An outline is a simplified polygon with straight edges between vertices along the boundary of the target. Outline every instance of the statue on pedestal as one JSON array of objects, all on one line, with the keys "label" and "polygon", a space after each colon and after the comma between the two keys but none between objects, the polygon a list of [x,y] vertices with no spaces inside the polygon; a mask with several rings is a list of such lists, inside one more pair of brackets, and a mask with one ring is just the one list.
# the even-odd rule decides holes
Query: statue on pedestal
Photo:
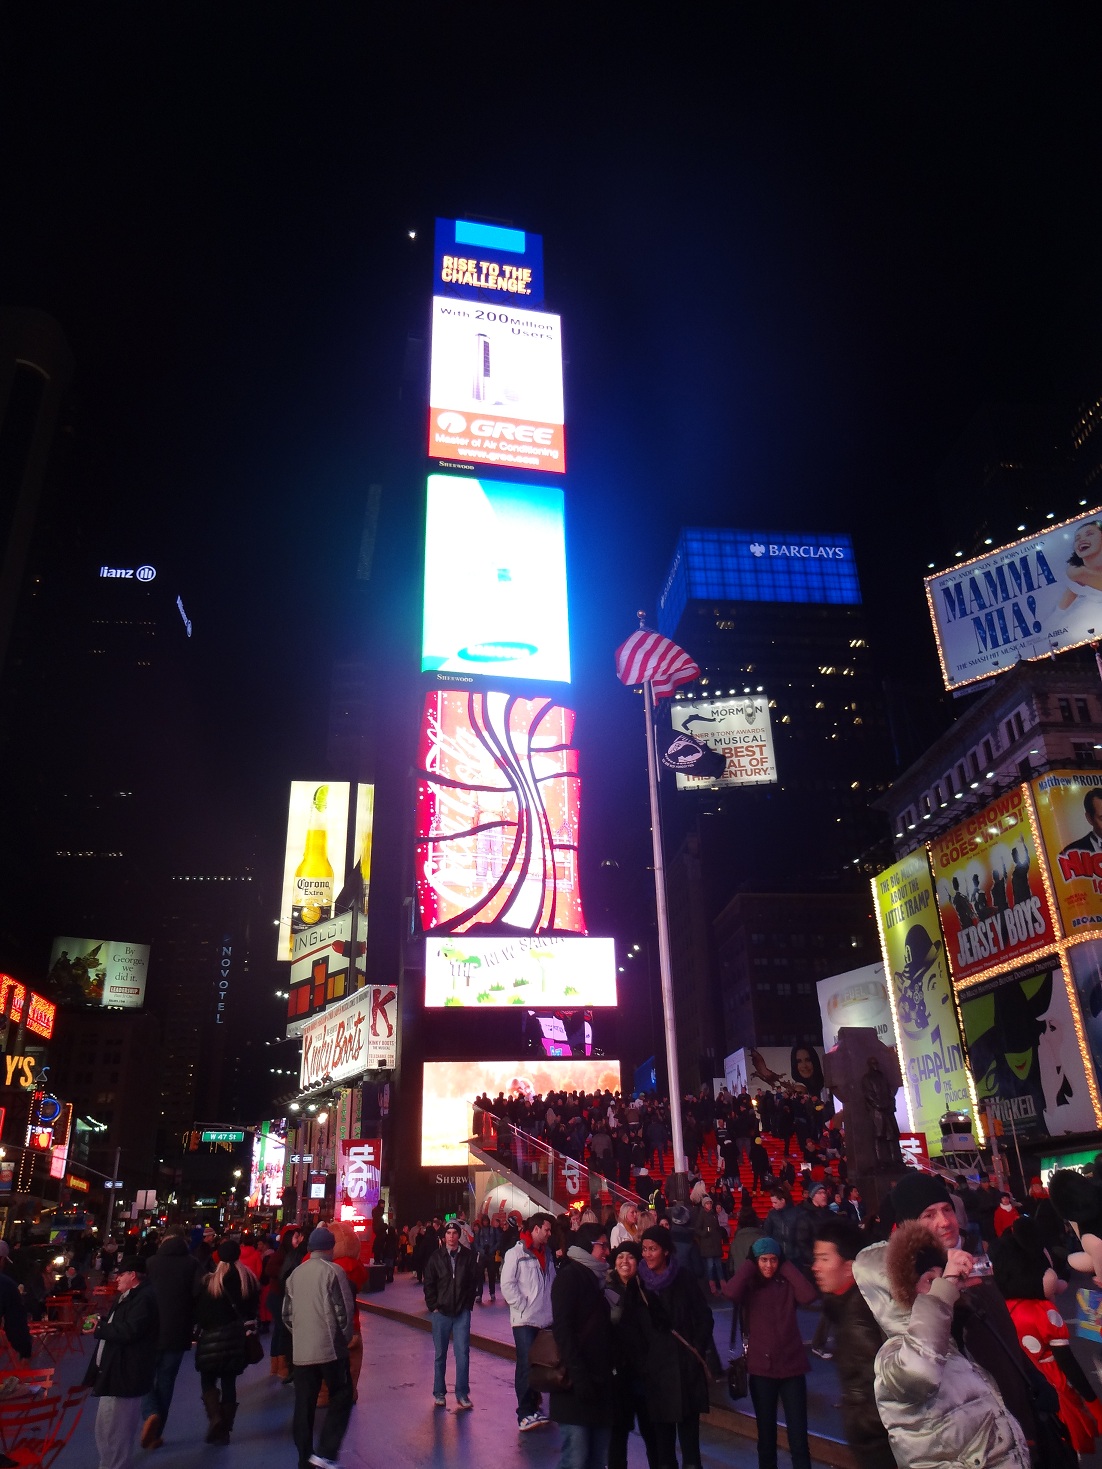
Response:
[{"label": "statue on pedestal", "polygon": [[895,1096],[903,1081],[895,1049],[881,1042],[874,1027],[844,1027],[839,1030],[837,1046],[824,1057],[824,1071],[828,1085],[843,1105],[848,1180],[858,1185],[870,1208],[878,1209],[896,1180],[907,1171],[901,1155],[899,1130],[895,1118]]}]

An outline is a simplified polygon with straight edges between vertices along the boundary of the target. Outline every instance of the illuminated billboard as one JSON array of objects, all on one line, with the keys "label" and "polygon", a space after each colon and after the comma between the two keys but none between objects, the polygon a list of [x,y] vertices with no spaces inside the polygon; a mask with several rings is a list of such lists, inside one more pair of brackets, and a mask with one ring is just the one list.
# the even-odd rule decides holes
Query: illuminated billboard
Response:
[{"label": "illuminated billboard", "polygon": [[428,436],[428,457],[564,474],[565,470],[563,377],[560,317],[524,308],[508,297],[492,306],[436,296],[433,301]]},{"label": "illuminated billboard", "polygon": [[292,960],[292,935],[315,923],[332,918],[335,898],[342,886],[346,859],[349,797],[349,784],[299,780],[291,782],[277,950],[277,960]]},{"label": "illuminated billboard", "polygon": [[585,1059],[557,1060],[533,1057],[511,1061],[454,1061],[425,1063],[422,1105],[421,1165],[466,1167],[468,1159],[466,1140],[473,1135],[473,1101],[482,1093],[494,1098],[500,1091],[507,1095],[546,1096],[549,1092],[615,1090],[620,1089],[620,1066],[619,1061]]},{"label": "illuminated billboard", "polygon": [[[662,756],[663,763],[676,771],[677,790],[699,790],[777,782],[777,777],[768,700],[764,696],[746,695],[739,698],[716,700],[674,701],[669,707],[674,738]],[[699,754],[697,741],[722,758],[714,773],[694,774],[695,757]]]},{"label": "illuminated billboard", "polygon": [[1102,630],[1102,508],[1096,510],[924,579],[945,687],[951,690],[991,676],[1023,660],[1031,660],[1097,640]]},{"label": "illuminated billboard", "polygon": [[617,1004],[615,950],[612,938],[582,937],[518,937],[506,938],[427,939],[425,961],[425,1003],[427,1007],[576,1006],[604,1006]]},{"label": "illuminated billboard", "polygon": [[838,1031],[844,1027],[870,1027],[876,1029],[878,1037],[885,1045],[895,1046],[896,1042],[883,963],[865,966],[817,981],[816,987],[822,1022],[824,1049],[831,1050],[838,1042]]},{"label": "illuminated billboard", "polygon": [[939,925],[934,887],[924,849],[902,859],[873,879],[872,888],[896,1034],[898,1055],[911,1130],[924,1133],[932,1156],[941,1153],[940,1117],[949,1109],[973,1113],[958,1023]]},{"label": "illuminated billboard", "polygon": [[1069,937],[1102,925],[1102,775],[1079,771],[1054,771],[1031,782],[1050,878],[1064,933]]},{"label": "illuminated billboard", "polygon": [[254,1136],[250,1170],[250,1184],[247,1207],[251,1209],[279,1208],[282,1204],[286,1146],[285,1124],[281,1121],[264,1121]]},{"label": "illuminated billboard", "polygon": [[[11,1026],[17,1027],[22,1023],[27,994],[26,987],[10,975],[0,973],[0,1018],[7,1017]],[[31,991],[30,996],[30,1007],[27,1013],[26,1029],[44,1040],[52,1039],[58,1005]],[[2,1128],[3,1111],[0,1107],[0,1128]],[[9,1068],[8,1081],[10,1086],[11,1068]]]},{"label": "illuminated billboard", "polygon": [[993,1110],[1007,1130],[1024,1139],[1094,1131],[1098,1125],[1078,1040],[1072,1004],[1078,1005],[1078,997],[1069,995],[1064,973],[1058,966],[1023,978],[1005,976],[971,987],[961,998],[961,1012],[980,1107]]},{"label": "illuminated billboard", "polygon": [[48,976],[52,992],[60,1003],[98,1007],[141,1008],[144,1002],[150,947],[146,945],[127,942],[69,937],[59,937],[53,941]]},{"label": "illuminated billboard", "polygon": [[435,222],[434,293],[475,300],[516,299],[527,306],[538,306],[544,301],[542,237],[520,229],[473,221],[436,218]]},{"label": "illuminated billboard", "polygon": [[522,699],[503,692],[475,693],[439,690],[426,695],[419,745],[415,871],[421,930],[449,935],[492,926],[513,933],[585,932],[578,865],[579,790],[578,755],[573,743],[575,713],[547,698]]},{"label": "illuminated billboard", "polygon": [[341,913],[292,935],[293,949],[289,978],[287,1035],[297,1034],[308,1019],[365,984],[364,952],[365,946],[362,936],[357,936],[355,973],[350,975],[352,913]]},{"label": "illuminated billboard", "polygon": [[422,670],[568,682],[571,678],[563,494],[559,489],[440,474],[429,476],[427,496]]},{"label": "illuminated billboard", "polygon": [[352,1223],[356,1228],[364,1228],[370,1222],[372,1211],[380,1202],[382,1140],[377,1137],[366,1139],[341,1138],[337,1160],[336,1203],[339,1220]]},{"label": "illuminated billboard", "polygon": [[1034,851],[1026,788],[1018,785],[945,834],[932,840],[930,850],[941,920],[951,972],[956,982],[968,981],[995,966],[1015,964],[1054,944],[1057,936],[1045,889],[1039,854]]},{"label": "illuminated billboard", "polygon": [[396,1037],[397,991],[393,985],[364,987],[309,1021],[301,1030],[302,1046],[300,1069],[300,1087],[304,1090],[356,1078],[368,1069],[392,1069],[396,1064]]},{"label": "illuminated billboard", "polygon": [[677,548],[658,601],[659,631],[672,636],[688,601],[695,599],[851,605],[862,602],[851,539],[846,534],[787,533],[687,527],[680,532]]}]

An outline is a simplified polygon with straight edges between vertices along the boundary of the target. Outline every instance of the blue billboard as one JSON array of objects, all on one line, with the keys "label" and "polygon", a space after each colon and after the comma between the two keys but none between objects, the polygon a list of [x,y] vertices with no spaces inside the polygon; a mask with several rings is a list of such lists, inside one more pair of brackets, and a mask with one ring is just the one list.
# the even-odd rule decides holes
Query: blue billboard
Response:
[{"label": "blue billboard", "polygon": [[564,509],[562,490],[465,476],[438,474],[429,476],[427,497],[422,670],[566,682],[570,680]]},{"label": "blue billboard", "polygon": [[544,292],[542,237],[519,229],[481,222],[438,218],[435,222],[434,295],[452,296],[483,301],[513,298],[517,303],[532,307],[542,305]]},{"label": "blue billboard", "polygon": [[659,630],[670,636],[676,628],[687,602],[695,599],[855,605],[862,601],[850,536],[844,534],[788,533],[698,528],[684,528],[680,534],[676,551],[659,599],[658,612]]}]

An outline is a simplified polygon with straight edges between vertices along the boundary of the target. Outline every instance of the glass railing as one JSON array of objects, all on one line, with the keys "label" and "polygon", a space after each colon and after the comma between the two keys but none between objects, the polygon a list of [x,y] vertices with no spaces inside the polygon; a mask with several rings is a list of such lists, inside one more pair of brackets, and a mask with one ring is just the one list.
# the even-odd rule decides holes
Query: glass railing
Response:
[{"label": "glass railing", "polygon": [[576,1159],[551,1147],[547,1142],[523,1131],[507,1119],[475,1106],[473,1135],[469,1142],[487,1157],[495,1159],[500,1166],[565,1208],[569,1208],[581,1201],[610,1203],[618,1210],[624,1203],[638,1206],[644,1202],[639,1195]]}]

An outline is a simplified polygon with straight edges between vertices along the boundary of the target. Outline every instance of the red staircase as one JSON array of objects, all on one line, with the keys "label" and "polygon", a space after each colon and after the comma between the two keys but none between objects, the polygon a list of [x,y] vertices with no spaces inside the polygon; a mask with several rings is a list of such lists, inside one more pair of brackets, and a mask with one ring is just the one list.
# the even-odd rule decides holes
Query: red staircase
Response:
[{"label": "red staircase", "polygon": [[[762,1220],[771,1209],[769,1192],[754,1192],[753,1172],[748,1162],[742,1162],[739,1172],[740,1184],[750,1191],[755,1211]],[[698,1158],[697,1170],[709,1191],[714,1191],[721,1176],[714,1158],[702,1150]],[[762,1133],[764,1144],[769,1155],[773,1176],[779,1176],[785,1157],[782,1140]],[[789,1158],[796,1173],[796,1179],[790,1190],[794,1203],[800,1203],[804,1196],[799,1174],[805,1164],[802,1153],[791,1153]],[[664,1184],[666,1178],[674,1169],[672,1149],[667,1148],[662,1160],[662,1171],[649,1175],[655,1184]],[[644,1181],[638,1191],[645,1193],[650,1191]]]}]

